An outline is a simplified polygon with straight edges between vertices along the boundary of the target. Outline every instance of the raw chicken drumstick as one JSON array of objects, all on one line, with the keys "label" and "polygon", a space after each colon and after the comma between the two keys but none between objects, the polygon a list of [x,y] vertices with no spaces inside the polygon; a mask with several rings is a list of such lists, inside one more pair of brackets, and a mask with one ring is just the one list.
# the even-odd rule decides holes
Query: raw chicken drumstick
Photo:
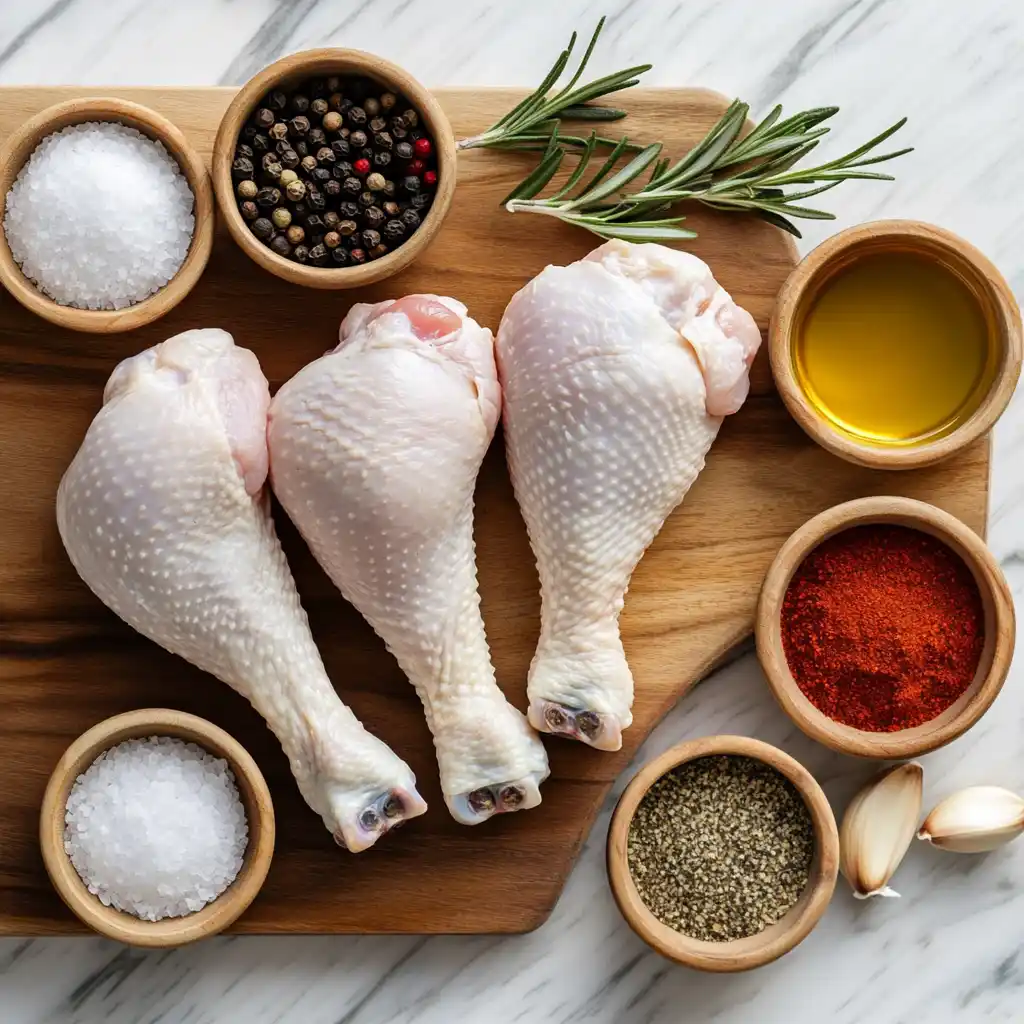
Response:
[{"label": "raw chicken drumstick", "polygon": [[353,851],[365,849],[396,824],[426,810],[409,767],[382,742],[367,732],[336,694],[323,667],[269,513],[269,497],[263,486],[267,474],[266,421],[270,392],[255,356],[221,330],[190,330],[119,364],[105,387],[104,402],[57,491],[57,519],[62,540],[76,569],[95,594],[134,629],[232,686],[254,705],[280,740],[304,798],[344,846]]},{"label": "raw chicken drumstick", "polygon": [[761,339],[752,317],[732,301],[697,257],[658,245],[611,241],[568,267],[549,266],[511,299],[499,329],[496,350],[504,396],[504,426],[510,472],[537,562],[542,592],[541,635],[528,678],[529,718],[536,729],[573,737],[600,749],[619,750],[622,730],[632,722],[633,679],[621,643],[618,621],[631,573],[671,511],[679,504],[698,475],[724,416],[739,409],[748,391],[748,371]]},{"label": "raw chicken drumstick", "polygon": [[269,437],[272,485],[277,496],[336,585],[379,634],[417,690],[433,734],[445,801],[457,821],[473,825],[496,813],[531,808],[541,801],[539,785],[549,771],[542,741],[497,687],[480,611],[473,533],[473,499],[476,477],[499,418],[500,401],[491,334],[466,315],[466,307],[452,299],[418,295],[371,305],[355,305],[341,325],[339,346],[303,369],[277,393],[271,406]]}]

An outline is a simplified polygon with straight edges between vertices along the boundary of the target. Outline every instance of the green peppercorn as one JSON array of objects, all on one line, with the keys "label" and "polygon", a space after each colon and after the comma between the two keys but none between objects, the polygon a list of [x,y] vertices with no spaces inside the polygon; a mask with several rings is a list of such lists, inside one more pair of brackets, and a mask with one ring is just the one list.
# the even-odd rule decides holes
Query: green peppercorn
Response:
[{"label": "green peppercorn", "polygon": [[307,262],[309,255],[309,249],[304,245],[297,245],[293,251],[292,257],[296,262],[303,263]]},{"label": "green peppercorn", "polygon": [[305,240],[305,231],[301,225],[293,224],[287,228],[285,234],[287,239],[292,246],[297,245]]},{"label": "green peppercorn", "polygon": [[287,257],[291,254],[292,248],[283,234],[277,234],[270,240],[270,248],[277,254],[283,257]]},{"label": "green peppercorn", "polygon": [[276,181],[279,180],[281,174],[284,170],[283,166],[278,160],[267,164],[265,171],[268,177]]},{"label": "green peppercorn", "polygon": [[259,109],[255,116],[255,123],[260,128],[266,129],[273,125],[275,121],[275,116],[273,111],[265,107]]},{"label": "green peppercorn", "polygon": [[302,158],[301,163],[302,169],[308,173],[311,173],[318,165],[315,157],[311,155]]},{"label": "green peppercorn", "polygon": [[377,172],[375,172],[368,175],[366,182],[367,188],[371,191],[379,191],[384,188],[385,180],[383,175]]},{"label": "green peppercorn", "polygon": [[319,98],[312,101],[309,109],[311,114],[319,116],[322,116],[328,112],[328,103],[326,99]]},{"label": "green peppercorn", "polygon": [[284,187],[287,187],[287,185],[298,180],[298,175],[293,169],[284,169],[279,176],[279,184]]},{"label": "green peppercorn", "polygon": [[288,127],[286,123],[282,122],[275,122],[269,129],[268,133],[271,139],[278,141],[282,141],[287,139],[288,131]]},{"label": "green peppercorn", "polygon": [[286,228],[291,224],[292,218],[291,211],[284,207],[278,207],[273,212],[271,216],[272,221],[275,227],[282,230]]},{"label": "green peppercorn", "polygon": [[255,221],[259,216],[259,209],[255,203],[250,200],[246,200],[239,205],[240,212],[244,219],[248,221]]},{"label": "green peppercorn", "polygon": [[269,166],[278,162],[278,155],[274,152],[268,152],[261,157],[260,167],[264,170]]},{"label": "green peppercorn", "polygon": [[239,182],[236,191],[240,199],[249,200],[255,198],[258,191],[258,187],[254,181],[250,179],[245,179]]},{"label": "green peppercorn", "polygon": [[250,229],[254,235],[264,241],[268,241],[273,234],[274,230],[271,220],[265,217],[260,217],[251,223]]},{"label": "green peppercorn", "polygon": [[341,114],[336,110],[331,110],[323,116],[322,123],[324,130],[330,132],[336,132],[342,127],[343,119]]},{"label": "green peppercorn", "polygon": [[306,184],[302,181],[297,179],[289,182],[286,185],[285,191],[288,199],[294,202],[300,202],[306,197]]},{"label": "green peppercorn", "polygon": [[279,204],[281,196],[280,190],[274,187],[264,187],[259,190],[255,199],[257,205],[264,209],[276,207]]}]

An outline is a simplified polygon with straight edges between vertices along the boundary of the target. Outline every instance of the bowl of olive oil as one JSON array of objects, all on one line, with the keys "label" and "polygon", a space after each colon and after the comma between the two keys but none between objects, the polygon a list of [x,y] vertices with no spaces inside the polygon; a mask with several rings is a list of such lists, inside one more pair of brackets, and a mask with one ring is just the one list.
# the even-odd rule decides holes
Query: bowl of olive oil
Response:
[{"label": "bowl of olive oil", "polygon": [[1020,374],[1022,355],[1021,315],[1009,287],[995,266],[978,249],[944,229],[914,221],[877,221],[843,231],[813,250],[790,275],[780,292],[771,323],[769,347],[772,369],[781,398],[810,437],[842,458],[870,467],[897,469],[931,464],[954,454],[989,431],[1008,404]]}]

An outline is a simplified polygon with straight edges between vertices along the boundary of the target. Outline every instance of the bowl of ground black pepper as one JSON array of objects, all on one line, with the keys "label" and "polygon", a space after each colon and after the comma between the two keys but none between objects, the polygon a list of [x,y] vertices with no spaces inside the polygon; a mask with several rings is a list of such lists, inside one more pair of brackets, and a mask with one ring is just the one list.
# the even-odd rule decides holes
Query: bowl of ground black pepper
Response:
[{"label": "bowl of ground black pepper", "polygon": [[912,758],[947,744],[975,724],[995,700],[1007,675],[1014,648],[1015,620],[1012,599],[1001,569],[981,538],[956,518],[933,506],[904,497],[863,498],[836,506],[811,519],[786,541],[767,573],[760,596],[756,622],[757,654],[779,705],[807,735],[842,753],[880,759]]},{"label": "bowl of ground black pepper", "polygon": [[235,241],[258,264],[284,280],[314,288],[341,289],[366,285],[393,275],[411,263],[436,236],[451,204],[456,178],[456,152],[451,127],[432,94],[399,66],[358,50],[320,49],[293,54],[266,67],[240,90],[223,117],[215,143],[212,176],[219,207]]},{"label": "bowl of ground black pepper", "polygon": [[788,754],[759,740],[736,736],[714,736],[678,744],[648,764],[632,779],[615,808],[608,836],[607,865],[613,895],[629,926],[656,951],[680,964],[712,972],[743,971],[769,963],[792,949],[809,934],[827,907],[835,887],[839,855],[838,828],[826,797],[810,773]]}]

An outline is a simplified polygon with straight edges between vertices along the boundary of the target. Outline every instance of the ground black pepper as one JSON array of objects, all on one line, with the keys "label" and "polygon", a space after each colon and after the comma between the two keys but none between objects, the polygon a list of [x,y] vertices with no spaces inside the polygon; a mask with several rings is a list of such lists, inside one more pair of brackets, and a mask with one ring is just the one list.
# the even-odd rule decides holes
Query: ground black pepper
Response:
[{"label": "ground black pepper", "polygon": [[667,926],[695,938],[710,941],[728,941],[756,934],[777,921],[797,902],[807,883],[814,850],[813,824],[808,809],[793,784],[772,767],[746,756],[717,755],[686,762],[657,781],[637,807],[628,833],[627,856],[630,873],[645,905]]}]

